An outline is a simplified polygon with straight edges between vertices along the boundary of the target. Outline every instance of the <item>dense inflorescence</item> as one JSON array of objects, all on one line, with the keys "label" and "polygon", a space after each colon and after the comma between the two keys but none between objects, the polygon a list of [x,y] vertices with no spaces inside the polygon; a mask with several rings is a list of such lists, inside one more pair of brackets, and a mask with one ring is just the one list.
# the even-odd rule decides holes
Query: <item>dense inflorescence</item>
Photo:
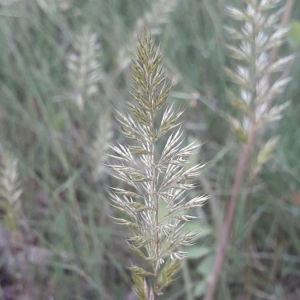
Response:
[{"label": "dense inflorescence", "polygon": [[[121,125],[121,130],[126,137],[134,143],[128,145],[120,144],[111,147],[117,155],[110,155],[121,163],[109,166],[116,172],[116,178],[124,182],[129,189],[114,188],[111,194],[112,203],[126,218],[115,218],[116,222],[130,228],[132,234],[127,242],[132,251],[140,256],[149,263],[149,272],[137,266],[130,267],[136,287],[137,294],[141,300],[157,299],[162,290],[172,282],[174,276],[181,266],[181,260],[187,255],[181,248],[191,245],[197,233],[182,231],[184,224],[196,217],[188,214],[189,210],[203,205],[207,197],[202,195],[186,202],[185,192],[195,187],[192,180],[199,175],[203,165],[199,164],[190,168],[186,167],[189,156],[197,150],[198,146],[196,142],[183,147],[183,133],[177,121],[183,112],[174,110],[173,105],[165,109],[159,121],[158,112],[165,106],[171,86],[167,83],[165,71],[161,64],[162,57],[159,46],[156,50],[150,36],[145,33],[139,41],[137,52],[137,59],[133,61],[133,78],[135,85],[132,94],[135,100],[134,104],[127,102],[128,114],[117,113],[117,118]],[[157,145],[158,141],[168,133],[168,138],[160,154]],[[160,208],[163,203],[165,208],[162,213]],[[161,273],[161,280],[157,279]],[[152,287],[148,288],[148,281]]]},{"label": "dense inflorescence", "polygon": [[[231,123],[237,136],[242,142],[247,143],[250,135],[251,130],[255,127],[255,130],[263,128],[266,124],[280,119],[282,110],[286,107],[287,101],[280,105],[274,104],[274,99],[283,92],[286,85],[291,79],[285,76],[278,76],[274,83],[271,82],[272,74],[282,72],[294,57],[292,56],[285,57],[275,61],[270,55],[270,50],[279,47],[283,42],[288,29],[284,28],[278,28],[277,23],[280,17],[280,13],[269,14],[267,11],[273,8],[278,4],[279,0],[247,0],[245,10],[240,10],[233,8],[228,9],[230,16],[234,19],[244,23],[240,30],[229,28],[227,29],[231,37],[239,41],[238,47],[232,46],[228,46],[233,58],[240,62],[235,71],[228,69],[228,74],[240,88],[239,96],[229,90],[229,97],[235,107],[240,111],[242,116],[241,120],[236,119],[231,117]],[[274,141],[268,144],[273,147]]]},{"label": "dense inflorescence", "polygon": [[98,93],[98,84],[102,76],[102,74],[98,60],[100,53],[101,46],[97,41],[97,35],[91,31],[87,26],[84,26],[81,33],[77,35],[74,41],[74,51],[68,55],[68,62],[67,66],[69,70],[70,83],[71,83],[73,89],[72,98],[73,100],[80,110],[84,109],[85,102],[91,97]]}]

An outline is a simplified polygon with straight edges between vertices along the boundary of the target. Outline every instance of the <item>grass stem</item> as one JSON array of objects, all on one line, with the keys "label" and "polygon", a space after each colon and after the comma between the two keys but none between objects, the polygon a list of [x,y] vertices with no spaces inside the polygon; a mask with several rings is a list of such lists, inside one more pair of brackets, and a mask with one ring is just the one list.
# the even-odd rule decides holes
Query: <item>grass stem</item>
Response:
[{"label": "grass stem", "polygon": [[245,146],[243,151],[240,156],[238,165],[237,170],[235,174],[235,178],[232,192],[229,204],[228,211],[222,236],[222,239],[219,245],[217,255],[216,261],[213,272],[211,281],[208,288],[205,296],[205,300],[212,300],[214,296],[220,273],[224,263],[226,255],[227,246],[229,239],[231,231],[231,227],[234,216],[236,206],[239,193],[243,178],[251,152],[252,146],[255,138],[256,130],[256,126],[257,125],[253,124],[252,128],[248,142]]}]

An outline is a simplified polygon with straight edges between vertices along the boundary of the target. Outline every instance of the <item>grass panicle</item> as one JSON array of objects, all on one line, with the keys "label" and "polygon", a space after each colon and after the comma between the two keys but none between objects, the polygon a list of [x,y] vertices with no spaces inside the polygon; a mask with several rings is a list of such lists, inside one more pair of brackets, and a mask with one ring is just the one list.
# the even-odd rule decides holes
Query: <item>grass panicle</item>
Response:
[{"label": "grass panicle", "polygon": [[130,65],[131,59],[131,53],[133,53],[138,43],[138,38],[143,32],[144,28],[148,28],[152,35],[157,35],[161,34],[162,30],[162,26],[170,22],[170,14],[175,11],[178,4],[178,0],[157,0],[153,2],[149,11],[146,11],[144,15],[138,19],[132,32],[127,46],[126,48],[121,48],[118,57],[118,63],[121,70],[126,69]]},{"label": "grass panicle", "polygon": [[98,61],[101,51],[101,47],[97,40],[97,35],[90,31],[89,27],[84,26],[81,33],[77,35],[73,45],[74,51],[68,55],[68,61],[67,66],[69,70],[70,83],[71,83],[73,89],[72,98],[74,102],[78,107],[82,111],[87,100],[91,97],[98,93],[98,87],[97,85],[100,81],[102,77],[102,74],[99,62]]},{"label": "grass panicle", "polygon": [[[159,287],[164,286],[162,299],[202,299],[211,280],[216,260],[216,249],[224,237],[228,248],[226,256],[218,274],[222,279],[215,289],[214,300],[247,299],[298,299],[300,282],[299,270],[300,236],[300,195],[299,126],[300,104],[299,99],[300,87],[295,80],[287,84],[283,94],[276,94],[265,109],[259,102],[248,105],[248,98],[251,87],[233,83],[225,73],[226,66],[237,75],[236,63],[250,71],[253,62],[230,57],[226,44],[238,49],[250,43],[242,29],[245,22],[251,23],[251,15],[245,17],[245,11],[254,1],[167,0],[137,1],[77,0],[0,0],[0,144],[17,157],[20,181],[23,192],[19,197],[22,209],[12,218],[20,231],[13,235],[8,222],[4,223],[6,198],[1,197],[0,224],[0,298],[31,299],[95,300],[138,299],[130,288],[133,284],[130,272],[124,266],[139,267],[154,275],[145,246],[128,248],[124,238],[133,237],[135,245],[146,243],[135,236],[153,236],[153,228],[144,226],[146,233],[136,234],[136,225],[146,214],[152,216],[144,200],[152,199],[143,188],[143,182],[135,183],[139,190],[109,176],[113,173],[105,164],[115,164],[116,159],[107,154],[123,158],[116,165],[138,170],[146,177],[153,171],[145,166],[142,159],[149,159],[148,150],[141,146],[144,142],[131,140],[116,131],[118,117],[112,107],[123,112],[131,81],[131,59],[138,43],[137,33],[141,34],[145,25],[157,39],[159,34],[166,54],[163,60],[167,70],[167,77],[173,85],[167,102],[156,115],[155,128],[159,128],[164,111],[167,123],[169,118],[165,108],[174,100],[173,110],[178,108],[186,110],[180,117],[184,134],[169,131],[158,139],[156,145],[156,159],[159,160],[171,133],[173,139],[184,138],[181,146],[165,156],[163,163],[194,139],[205,139],[204,146],[190,157],[186,169],[200,161],[211,161],[196,181],[187,178],[187,184],[200,183],[202,187],[187,191],[180,196],[180,191],[169,193],[173,198],[188,200],[203,192],[213,196],[208,205],[188,214],[202,217],[186,224],[182,232],[193,229],[200,232],[192,247],[176,249],[172,252],[186,251],[188,261],[173,260],[175,265],[171,265],[170,254],[163,257],[165,263],[160,265],[158,281]],[[284,71],[269,73],[267,88],[270,92],[275,82],[291,76],[296,79],[299,72],[300,2],[295,0],[273,1],[256,1],[261,9],[259,19],[267,18],[270,25],[260,32],[269,38],[277,31],[289,26],[288,38],[284,43],[264,51],[267,56],[268,65],[263,72],[279,58],[294,52],[296,58],[283,67]],[[92,56],[99,65],[96,69],[101,79],[91,82],[98,92],[88,97],[77,82],[81,62],[83,44],[87,48],[88,38],[77,46],[84,24],[90,28],[88,36],[97,32],[96,43],[102,46]],[[154,289],[155,277],[133,267],[134,279],[141,295],[155,300]],[[116,209],[110,206],[106,186],[113,186],[112,192],[122,199],[126,196],[129,203]],[[260,125],[250,148],[252,116],[256,110]],[[232,184],[241,177],[235,188],[236,209],[229,210]],[[172,206],[160,199],[158,218],[162,218]],[[228,113],[243,142],[236,143],[237,136],[229,131]],[[119,226],[109,219],[108,215],[121,219],[133,228],[132,236],[128,226]],[[106,143],[111,145],[113,139],[113,147],[125,149],[125,157],[106,149]],[[232,227],[225,231],[225,222],[228,212],[233,212]],[[139,220],[132,219],[120,210],[127,210],[129,204]],[[226,12],[226,5],[238,8],[229,12],[241,21],[230,20]],[[246,158],[239,167],[237,156],[246,154],[242,148],[247,149]],[[160,168],[158,184],[161,184],[167,169]],[[290,104],[278,115],[278,111],[287,99]],[[177,263],[182,268],[177,275],[173,275]],[[225,89],[230,89],[229,95],[234,105],[230,105]],[[266,123],[263,119],[272,111],[272,117]],[[137,109],[142,110],[132,99],[127,99]],[[161,225],[170,224],[167,215]],[[228,36],[225,31],[227,25],[232,27]],[[0,153],[1,171],[5,167]],[[129,109],[130,116],[137,123],[137,119]],[[148,127],[142,124],[142,134]],[[163,244],[165,236],[163,232],[160,236]],[[269,123],[281,117],[281,121]],[[74,55],[72,62],[67,58]]]},{"label": "grass panicle", "polygon": [[96,132],[96,136],[89,150],[90,160],[92,168],[92,177],[95,182],[99,180],[102,176],[103,172],[103,165],[107,159],[106,151],[107,152],[109,148],[109,144],[111,141],[113,134],[112,127],[112,123],[110,115],[110,112],[106,112],[106,114],[100,117],[98,121],[98,128]]},{"label": "grass panicle", "polygon": [[[228,75],[239,88],[239,94],[229,91],[228,96],[239,113],[239,118],[229,117],[235,135],[245,146],[241,154],[236,172],[224,228],[222,241],[220,242],[211,281],[207,290],[205,300],[213,300],[219,276],[224,262],[229,238],[243,176],[251,157],[255,157],[254,162],[250,167],[250,186],[252,186],[254,177],[262,167],[273,155],[278,139],[273,137],[260,149],[255,148],[258,133],[263,131],[267,124],[279,120],[288,103],[285,99],[280,105],[275,103],[276,98],[284,92],[286,86],[292,79],[280,75],[295,57],[292,55],[272,61],[269,54],[270,50],[281,46],[289,29],[277,27],[281,14],[281,10],[277,13],[269,13],[269,9],[274,9],[278,4],[279,0],[245,0],[245,7],[242,11],[235,8],[228,8],[228,12],[232,19],[243,22],[242,29],[226,28],[233,39],[237,40],[238,46],[227,45],[231,55],[238,63],[236,70],[227,69]],[[252,209],[251,197],[249,197],[248,208],[250,217]],[[251,228],[249,232],[248,246],[251,242]],[[257,150],[257,155],[251,154]],[[248,294],[252,288],[248,287]]]},{"label": "grass panicle", "polygon": [[[121,144],[111,147],[116,154],[111,156],[121,163],[109,166],[116,172],[115,177],[126,184],[126,189],[113,189],[111,196],[112,203],[125,217],[114,217],[117,223],[130,228],[131,236],[127,242],[131,249],[149,264],[150,270],[148,271],[134,265],[131,269],[139,298],[144,300],[149,299],[149,295],[154,292],[154,299],[158,299],[164,287],[168,286],[173,280],[181,265],[181,260],[187,256],[181,248],[192,245],[197,232],[183,232],[182,229],[185,223],[196,218],[189,214],[190,210],[203,205],[208,197],[202,196],[186,201],[185,192],[195,187],[193,179],[199,175],[203,166],[199,164],[190,168],[186,168],[189,156],[199,148],[195,142],[187,146],[183,146],[184,135],[177,121],[183,112],[174,110],[172,105],[165,109],[161,119],[158,118],[158,113],[165,105],[171,88],[166,79],[165,71],[161,64],[162,56],[159,46],[156,50],[150,34],[145,33],[138,42],[137,57],[133,62],[133,74],[134,88],[132,94],[136,104],[128,103],[128,114],[117,113],[123,134],[134,143],[129,145]],[[161,154],[158,150],[157,142],[168,133],[168,137]],[[166,210],[161,214],[162,203],[166,205]],[[161,272],[162,280],[158,280]],[[151,288],[146,287],[152,282]],[[145,278],[150,278],[146,283]]]},{"label": "grass panicle", "polygon": [[3,211],[3,217],[4,223],[8,230],[14,233],[18,232],[19,228],[19,223],[21,216],[21,198],[22,190],[20,186],[19,179],[18,164],[16,159],[11,153],[7,152],[3,152],[1,159],[0,178],[0,206]]},{"label": "grass panicle", "polygon": [[[283,110],[289,102],[285,101],[281,105],[273,103],[277,96],[283,93],[286,86],[292,79],[278,76],[287,66],[293,59],[293,55],[281,58],[274,62],[270,62],[269,50],[278,47],[283,44],[284,38],[288,32],[288,28],[278,28],[277,25],[280,17],[280,13],[269,14],[268,11],[276,6],[279,1],[275,0],[263,0],[265,1],[247,0],[245,9],[240,11],[234,8],[228,8],[229,15],[234,19],[244,23],[241,29],[227,28],[232,38],[239,41],[238,46],[227,45],[233,58],[237,60],[239,63],[235,70],[227,69],[227,73],[231,77],[232,81],[240,87],[240,92],[238,95],[231,91],[229,91],[228,95],[234,106],[240,113],[242,117],[238,119],[231,116],[230,121],[234,131],[239,140],[245,143],[248,143],[251,128],[254,124],[257,129],[261,129],[269,123],[280,119]],[[271,81],[274,76],[276,78],[274,82]]]}]

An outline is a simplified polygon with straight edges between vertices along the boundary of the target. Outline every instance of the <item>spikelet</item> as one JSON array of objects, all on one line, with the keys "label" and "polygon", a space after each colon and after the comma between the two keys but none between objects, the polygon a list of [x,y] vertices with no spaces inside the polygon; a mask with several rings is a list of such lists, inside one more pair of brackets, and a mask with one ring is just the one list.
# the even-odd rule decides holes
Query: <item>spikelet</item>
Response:
[{"label": "spikelet", "polygon": [[130,56],[136,47],[138,42],[138,38],[143,32],[144,28],[148,28],[152,35],[157,35],[161,34],[163,25],[170,22],[170,15],[176,8],[179,0],[157,0],[153,2],[150,11],[148,11],[140,18],[137,21],[134,29],[129,40],[127,47],[120,50],[118,57],[118,64],[121,70],[125,69],[129,66],[131,61]]},{"label": "spikelet", "polygon": [[57,13],[57,1],[55,0],[50,1],[48,0],[36,0],[37,3],[43,12],[49,16],[53,15],[53,14]]},{"label": "spikelet", "polygon": [[101,46],[97,41],[97,35],[91,32],[89,28],[86,25],[82,30],[81,34],[77,36],[74,42],[74,52],[69,54],[68,59],[67,66],[69,70],[70,83],[71,83],[73,90],[73,94],[72,98],[75,103],[81,111],[82,111],[87,100],[98,92],[98,87],[97,85],[101,79],[102,74],[98,60],[100,53]]},{"label": "spikelet", "polygon": [[[269,56],[270,49],[278,47],[283,44],[288,29],[284,28],[278,28],[278,22],[281,12],[269,14],[268,11],[276,6],[281,0],[246,0],[244,10],[240,10],[233,8],[228,9],[230,16],[237,21],[242,21],[243,25],[240,30],[229,28],[227,30],[233,39],[238,40],[238,46],[227,46],[233,58],[240,62],[235,71],[227,69],[228,74],[234,82],[240,87],[240,93],[238,95],[228,90],[228,96],[232,102],[235,108],[239,110],[242,118],[238,119],[230,116],[229,119],[237,138],[244,143],[248,142],[251,130],[254,126],[256,130],[263,129],[268,123],[276,121],[280,119],[283,111],[288,104],[287,101],[280,105],[273,103],[277,96],[283,93],[286,85],[290,82],[291,78],[279,77],[280,74],[293,59],[293,55],[282,58],[272,63]],[[272,138],[260,152],[255,163],[255,169],[257,173],[260,170],[262,165],[270,159],[278,141],[278,138]],[[272,75],[276,79],[274,83],[271,83]]]},{"label": "spikelet", "polygon": [[[42,11],[50,17],[56,16],[54,15],[58,13],[61,12],[59,11],[64,12],[71,8],[70,7],[68,0],[35,0]],[[0,2],[1,4],[1,1],[12,2],[20,1],[24,2],[26,1],[18,0],[0,0]]]},{"label": "spikelet", "polygon": [[146,27],[150,30],[152,35],[157,35],[161,34],[161,26],[169,22],[170,20],[170,14],[175,10],[178,3],[178,0],[158,0],[153,2],[152,6],[150,11],[145,13],[144,16],[139,19],[138,20],[136,24],[136,29],[135,27],[137,33],[140,34],[142,33],[145,27]]},{"label": "spikelet", "polygon": [[[154,299],[153,292],[157,296],[161,294],[164,287],[168,286],[173,281],[174,276],[181,266],[181,261],[187,255],[181,249],[192,244],[197,232],[183,232],[182,229],[185,223],[195,218],[193,215],[189,215],[189,210],[203,205],[207,198],[206,196],[200,196],[185,202],[186,192],[194,187],[193,180],[199,175],[203,166],[202,163],[186,169],[188,159],[199,147],[195,142],[187,146],[183,146],[184,135],[176,122],[183,112],[174,110],[173,105],[165,109],[162,118],[158,120],[157,114],[165,105],[171,88],[166,79],[166,74],[161,64],[162,57],[159,47],[155,50],[154,44],[149,34],[145,33],[139,41],[136,60],[133,61],[133,80],[135,84],[132,94],[135,100],[135,104],[127,103],[128,111],[125,115],[117,111],[117,118],[121,125],[121,130],[126,137],[133,142],[129,145],[119,144],[111,147],[116,154],[111,156],[120,162],[109,166],[115,171],[115,177],[127,185],[126,189],[112,188],[111,197],[112,204],[124,217],[114,218],[118,224],[129,227],[132,234],[127,242],[131,250],[145,260],[149,265],[149,271],[132,265],[131,269],[139,299]],[[158,151],[157,142],[168,134],[162,152]],[[154,276],[154,286],[148,288],[145,278]],[[158,282],[158,277],[161,272],[162,281]],[[165,207],[162,213],[161,207]]]},{"label": "spikelet", "polygon": [[19,0],[0,0],[0,5],[7,6],[13,5],[14,3],[19,2],[21,1]]},{"label": "spikelet", "polygon": [[98,127],[94,141],[89,151],[91,165],[92,167],[92,176],[94,181],[98,181],[101,177],[103,173],[103,165],[107,159],[106,153],[108,150],[109,146],[112,136],[112,127],[110,115],[110,112],[107,112],[104,116],[100,117],[98,123]]},{"label": "spikelet", "polygon": [[4,213],[4,222],[6,227],[13,233],[18,232],[18,228],[21,212],[21,203],[20,198],[22,191],[20,187],[18,176],[18,172],[17,161],[10,152],[4,152],[2,156],[1,162],[0,175],[0,206]]}]

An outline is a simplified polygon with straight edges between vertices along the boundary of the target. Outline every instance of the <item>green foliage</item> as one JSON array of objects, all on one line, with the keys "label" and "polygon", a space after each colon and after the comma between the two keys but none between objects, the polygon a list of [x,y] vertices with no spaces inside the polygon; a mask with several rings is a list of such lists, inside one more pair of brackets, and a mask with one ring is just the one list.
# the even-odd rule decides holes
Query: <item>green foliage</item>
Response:
[{"label": "green foliage", "polygon": [[296,21],[293,21],[290,26],[289,33],[288,31],[288,36],[292,44],[298,47],[300,46],[300,22]]}]

